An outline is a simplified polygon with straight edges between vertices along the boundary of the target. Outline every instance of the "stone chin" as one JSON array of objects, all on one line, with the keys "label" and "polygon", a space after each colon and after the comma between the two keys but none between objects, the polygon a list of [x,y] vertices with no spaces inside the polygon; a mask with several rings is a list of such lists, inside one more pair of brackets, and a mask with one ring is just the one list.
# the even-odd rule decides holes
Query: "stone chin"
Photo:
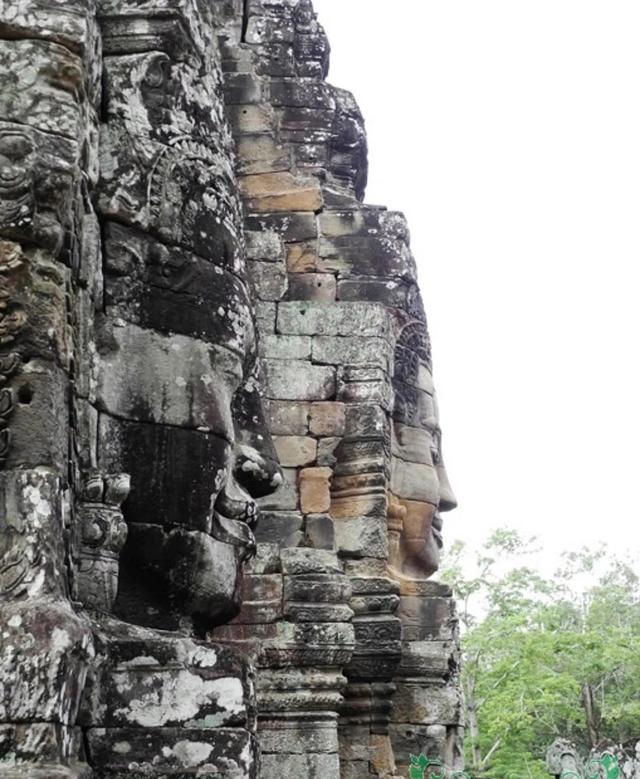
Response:
[{"label": "stone chin", "polygon": [[215,512],[213,520],[212,534],[183,529],[173,530],[169,537],[165,553],[169,575],[172,596],[181,613],[191,615],[197,621],[208,627],[226,622],[238,614],[241,604],[242,576],[244,563],[255,553],[255,541],[252,531],[246,523],[225,517]]},{"label": "stone chin", "polygon": [[401,577],[416,580],[426,580],[438,570],[442,545],[442,520],[438,512],[432,504],[415,501],[399,500],[394,506],[397,516],[401,518],[401,530],[398,549],[392,567]]}]

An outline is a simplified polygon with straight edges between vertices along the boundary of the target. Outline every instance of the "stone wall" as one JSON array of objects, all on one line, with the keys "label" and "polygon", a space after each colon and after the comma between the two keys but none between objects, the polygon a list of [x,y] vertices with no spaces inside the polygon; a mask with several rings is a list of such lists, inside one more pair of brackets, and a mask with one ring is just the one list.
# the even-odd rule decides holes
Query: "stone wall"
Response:
[{"label": "stone wall", "polygon": [[[285,488],[264,500],[257,535],[260,554],[246,582],[244,609],[231,625],[216,629],[214,635],[248,650],[258,666],[259,726],[265,778],[292,771],[301,775],[386,776],[407,772],[410,754],[424,750],[460,767],[461,704],[457,686],[457,625],[450,591],[426,579],[438,564],[427,503],[446,510],[454,506],[442,464],[428,335],[406,223],[401,214],[362,204],[367,173],[367,147],[362,116],[352,95],[327,83],[329,45],[310,2],[249,1],[244,7],[244,23],[231,28],[224,51],[225,97],[238,151],[238,176],[245,209],[245,236],[257,308],[267,419],[285,476]],[[296,559],[296,579],[288,566]]]},{"label": "stone wall", "polygon": [[460,768],[461,710],[457,677],[457,624],[450,591],[435,581],[444,512],[456,506],[444,470],[429,339],[403,215],[363,204],[368,162],[363,120],[353,96],[326,83],[330,47],[309,0],[8,0],[0,6],[0,620],[0,773],[9,777],[279,777],[283,774],[345,778],[407,776],[409,756],[424,751]]}]

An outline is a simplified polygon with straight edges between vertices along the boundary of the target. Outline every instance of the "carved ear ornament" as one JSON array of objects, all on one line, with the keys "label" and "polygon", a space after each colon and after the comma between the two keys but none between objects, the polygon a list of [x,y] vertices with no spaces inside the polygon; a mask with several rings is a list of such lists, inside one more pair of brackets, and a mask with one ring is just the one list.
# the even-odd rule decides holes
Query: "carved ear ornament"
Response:
[{"label": "carved ear ornament", "polygon": [[127,473],[107,474],[102,474],[98,472],[92,472],[85,476],[84,482],[80,492],[80,500],[86,503],[103,503],[114,508],[119,508],[128,496],[130,489],[130,477]]}]

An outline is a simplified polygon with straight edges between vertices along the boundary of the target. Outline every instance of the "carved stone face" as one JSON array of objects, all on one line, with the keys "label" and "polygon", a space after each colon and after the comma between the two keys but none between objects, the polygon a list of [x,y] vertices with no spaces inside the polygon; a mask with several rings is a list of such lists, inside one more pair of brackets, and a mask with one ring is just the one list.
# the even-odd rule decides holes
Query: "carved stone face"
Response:
[{"label": "carved stone face", "polygon": [[0,129],[0,227],[4,230],[22,226],[28,222],[31,216],[33,207],[32,179],[33,153],[33,147],[31,139],[25,132],[17,130]]},{"label": "carved stone face", "polygon": [[441,433],[431,371],[430,347],[426,327],[421,321],[405,325],[398,340],[395,353],[395,373],[393,381],[395,397],[392,430],[392,465],[390,523],[391,545],[391,565],[401,575],[414,579],[425,579],[437,571],[442,543],[442,524],[441,513],[455,508],[456,500],[451,489],[442,457]]},{"label": "carved stone face", "polygon": [[106,318],[99,347],[97,399],[101,411],[101,468],[130,473],[132,490],[122,509],[130,530],[121,561],[121,585],[115,611],[130,621],[171,629],[191,619],[200,631],[230,619],[238,610],[243,563],[256,548],[252,530],[257,520],[256,497],[275,491],[282,480],[263,416],[257,382],[256,342],[243,251],[241,215],[230,163],[229,136],[219,117],[202,107],[216,105],[215,95],[206,95],[196,65],[156,53],[137,53],[109,58],[106,75],[108,109],[101,147],[103,166],[100,203],[103,214]]}]

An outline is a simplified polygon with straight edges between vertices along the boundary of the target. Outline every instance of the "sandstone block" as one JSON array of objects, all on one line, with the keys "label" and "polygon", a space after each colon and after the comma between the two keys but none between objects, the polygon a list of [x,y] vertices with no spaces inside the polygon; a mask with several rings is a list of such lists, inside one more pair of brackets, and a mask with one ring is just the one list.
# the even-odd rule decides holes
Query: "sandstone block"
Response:
[{"label": "sandstone block", "polygon": [[282,468],[284,483],[275,493],[258,499],[257,502],[261,510],[285,511],[289,511],[297,509],[299,501],[298,497],[297,472],[296,468]]},{"label": "sandstone block", "polygon": [[291,602],[287,601],[284,605],[284,615],[293,622],[300,623],[345,623],[351,620],[353,613],[350,607],[345,604],[321,604],[304,602]]},{"label": "sandstone block", "polygon": [[390,433],[388,419],[384,411],[379,405],[367,405],[345,406],[345,434],[346,438],[387,440]]},{"label": "sandstone block", "polygon": [[337,437],[331,437],[329,438],[321,438],[318,442],[318,448],[317,461],[318,465],[326,466],[332,469],[336,464],[338,459],[337,456],[337,450],[341,443],[342,439]]},{"label": "sandstone block", "polygon": [[322,513],[329,510],[331,501],[330,494],[330,481],[332,473],[332,469],[327,467],[304,468],[300,474],[300,491],[301,509],[303,513]]},{"label": "sandstone block", "polygon": [[340,337],[326,336],[316,336],[313,340],[312,357],[314,362],[341,365],[364,365],[381,368],[384,372],[390,369],[391,355],[391,348],[388,342],[382,338],[372,337],[344,336]]},{"label": "sandstone block", "polygon": [[302,528],[303,520],[301,514],[291,511],[278,512],[274,511],[262,511],[255,532],[256,541],[262,543],[271,543],[286,547],[299,545],[302,540]]},{"label": "sandstone block", "polygon": [[454,643],[450,641],[435,641],[431,640],[421,641],[403,641],[402,659],[398,670],[399,674],[410,677],[422,677],[440,680],[446,677],[450,670],[450,664],[454,660],[456,651]]},{"label": "sandstone block", "polygon": [[54,363],[46,360],[33,359],[21,366],[21,372],[12,382],[13,411],[9,417],[11,442],[6,462],[6,468],[50,467],[61,473],[65,473],[68,456],[67,439],[64,426],[68,415],[67,399],[69,388],[68,375]]},{"label": "sandstone block", "polygon": [[[450,598],[435,597],[431,598],[416,596],[402,596],[400,600],[400,604],[397,612],[403,623],[404,636],[408,627],[421,628],[421,636],[412,636],[412,640],[450,638],[451,626],[455,617],[455,602]],[[444,627],[445,634],[441,633]]]},{"label": "sandstone block", "polygon": [[286,261],[287,269],[290,274],[301,273],[310,273],[315,271],[317,266],[317,252],[314,244],[306,243],[288,243],[287,248]]},{"label": "sandstone block", "polygon": [[286,171],[291,169],[292,163],[290,152],[285,148],[278,146],[270,135],[256,133],[239,135],[237,143],[238,159],[237,169],[238,175],[245,175]]},{"label": "sandstone block", "polygon": [[282,777],[336,777],[340,774],[338,753],[311,753],[305,754],[262,754],[261,779],[282,779]]},{"label": "sandstone block", "polygon": [[227,114],[235,134],[241,135],[246,134],[272,133],[274,130],[275,120],[272,108],[266,104],[243,105],[231,105],[228,107]]},{"label": "sandstone block", "polygon": [[284,302],[279,305],[277,325],[279,332],[286,334],[311,335],[366,336],[388,338],[391,331],[391,322],[389,313],[381,305],[375,304],[349,303]]},{"label": "sandstone block", "polygon": [[305,436],[309,431],[309,422],[310,404],[305,402],[270,400],[266,399],[263,403],[268,426],[273,435],[284,435]]},{"label": "sandstone block", "polygon": [[[0,45],[0,69],[3,74],[4,82],[0,98],[0,114],[3,120],[31,126],[38,130],[65,136],[75,140],[80,131],[81,109],[76,97],[82,89],[82,60],[63,47],[49,42],[33,40],[1,40]],[[21,89],[12,88],[15,83],[21,83]],[[29,69],[24,68],[28,61]]]},{"label": "sandstone block", "polygon": [[246,251],[247,258],[251,260],[276,261],[282,259],[284,248],[281,237],[275,232],[264,231],[266,232],[245,231],[244,235],[245,239]]},{"label": "sandstone block", "polygon": [[460,720],[461,713],[460,708],[461,703],[459,691],[454,686],[437,686],[399,685],[394,698],[394,710],[393,717],[395,722],[414,722],[426,725],[438,724],[442,725],[457,724]]},{"label": "sandstone block", "polygon": [[265,395],[270,398],[281,400],[323,400],[331,398],[335,392],[335,369],[330,366],[316,366],[305,363],[279,360],[265,360],[264,366],[266,375],[265,388]]},{"label": "sandstone block", "polygon": [[[155,525],[174,525],[180,522],[188,523],[192,528],[208,532],[211,528],[211,496],[216,491],[215,482],[219,463],[224,462],[228,445],[225,439],[196,430],[184,429],[176,426],[125,421],[101,413],[99,419],[98,467],[108,472],[136,473],[124,510],[127,521]],[[154,459],[148,456],[148,452],[156,452]]]},{"label": "sandstone block", "polygon": [[261,338],[260,343],[260,352],[264,357],[273,359],[294,360],[305,360],[310,358],[311,354],[311,338],[307,336],[298,336],[266,335]]},{"label": "sandstone block", "polygon": [[245,199],[247,210],[257,212],[290,211],[309,211],[314,212],[322,208],[322,196],[319,184],[315,179],[297,176],[287,172],[277,172],[244,176],[239,179],[241,193]]},{"label": "sandstone block", "polygon": [[335,553],[330,551],[304,548],[296,549],[283,549],[281,552],[282,568],[284,575],[317,574],[342,574],[342,566]]},{"label": "sandstone block", "polygon": [[290,274],[301,273],[311,273],[315,271],[317,266],[317,254],[315,244],[305,243],[288,243],[287,248],[286,261],[287,269]]},{"label": "sandstone block", "polygon": [[329,574],[313,573],[315,574],[291,575],[284,575],[284,599],[288,601],[315,603],[348,603],[351,596],[351,583],[348,577],[333,573]]},{"label": "sandstone block", "polygon": [[255,64],[256,72],[260,75],[267,75],[273,77],[290,77],[295,76],[298,68],[294,55],[294,49],[292,44],[288,42],[270,42],[263,45],[258,45],[254,48],[259,58]]},{"label": "sandstone block", "polygon": [[410,755],[417,755],[421,753],[429,755],[440,755],[445,753],[445,733],[438,731],[434,732],[431,725],[422,725],[411,721],[398,724],[392,724],[389,729],[397,767],[400,775],[409,776]]},{"label": "sandstone block", "polygon": [[260,333],[273,333],[275,330],[276,314],[276,304],[273,302],[256,301],[255,310],[256,323]]},{"label": "sandstone block", "polygon": [[[210,377],[220,375],[225,365],[231,373],[239,369],[239,358],[230,350],[182,335],[165,336],[133,325],[112,328],[109,334],[112,341],[101,352],[98,359],[97,400],[99,408],[121,418],[195,428],[204,428],[231,439],[233,427],[230,406],[231,388],[223,382],[211,382]],[[137,365],[137,371],[131,371],[131,365]]]},{"label": "sandstone block", "polygon": [[136,765],[139,776],[155,775],[186,778],[207,772],[210,776],[227,774],[257,779],[259,762],[256,738],[246,730],[238,728],[196,729],[186,731],[182,728],[129,728],[91,728],[87,730],[86,737],[90,763],[100,766],[101,776],[111,779],[129,779],[132,775],[131,762]]},{"label": "sandstone block", "polygon": [[434,466],[416,463],[408,463],[395,457],[392,460],[392,483],[394,494],[401,498],[419,502],[427,502],[437,506],[439,499],[439,484],[437,475]]},{"label": "sandstone block", "polygon": [[282,600],[283,584],[283,578],[280,574],[264,575],[251,575],[246,573],[243,577],[242,602],[242,609],[239,615],[233,620],[233,624],[245,624],[249,625],[273,623],[283,616]]},{"label": "sandstone block", "polygon": [[274,79],[270,84],[271,96],[271,103],[275,106],[298,106],[335,111],[336,104],[333,89],[326,83],[314,80],[282,79]]},{"label": "sandstone block", "polygon": [[306,517],[305,530],[306,539],[309,546],[318,549],[326,549],[331,550],[335,549],[335,537],[334,524],[332,518],[327,514],[322,514],[318,515],[310,515]]},{"label": "sandstone block", "polygon": [[267,721],[262,725],[260,736],[260,743],[262,754],[266,755],[271,753],[276,755],[289,754],[322,753],[336,753],[338,749],[337,729],[324,726],[322,724],[308,723],[302,722],[292,723],[290,727],[279,729],[270,729]]},{"label": "sandstone block", "polygon": [[252,44],[283,42],[293,42],[294,38],[294,32],[293,25],[290,20],[283,19],[275,17],[252,15],[248,20],[244,39],[247,43]]},{"label": "sandstone block", "polygon": [[317,238],[318,232],[316,214],[303,211],[294,211],[289,213],[275,213],[247,215],[245,221],[246,228],[252,230],[264,230],[277,231],[285,243],[308,241]]},{"label": "sandstone block", "polygon": [[283,262],[264,261],[257,261],[255,260],[248,263],[248,272],[253,288],[258,299],[264,301],[276,301],[280,300],[285,296],[288,286],[288,277]]},{"label": "sandstone block", "polygon": [[339,370],[337,393],[337,398],[343,402],[353,404],[378,405],[388,411],[392,410],[393,400],[393,394],[392,387],[385,372],[380,368],[361,368],[357,366],[347,366]]},{"label": "sandstone block", "polygon": [[336,280],[334,275],[323,273],[306,273],[294,272],[289,278],[288,300],[334,301],[336,298]]},{"label": "sandstone block", "polygon": [[388,543],[385,517],[368,517],[354,516],[354,517],[335,520],[334,525],[337,551],[341,554],[358,557],[386,558],[388,553]]},{"label": "sandstone block", "polygon": [[345,430],[345,421],[346,417],[344,404],[336,402],[317,402],[310,405],[309,428],[311,433],[318,436],[339,436],[343,434]]},{"label": "sandstone block", "polygon": [[249,73],[226,73],[224,80],[224,88],[225,100],[228,105],[239,104],[254,104],[262,102],[262,81]]},{"label": "sandstone block", "polygon": [[[407,462],[433,466],[432,451],[434,444],[432,433],[429,429],[416,428],[394,421],[392,440],[392,454],[397,457]],[[430,420],[434,427],[438,423],[435,414]],[[423,399],[432,397],[423,392]]]},{"label": "sandstone block", "polygon": [[310,464],[316,460],[317,444],[316,440],[310,437],[296,436],[274,436],[274,443],[279,460],[282,465],[286,467],[298,467]]},{"label": "sandstone block", "polygon": [[320,225],[320,229],[323,235],[329,238],[344,235],[354,235],[359,233],[365,229],[365,215],[362,209],[356,210],[346,210],[342,211],[330,210],[324,210],[319,219]]}]

